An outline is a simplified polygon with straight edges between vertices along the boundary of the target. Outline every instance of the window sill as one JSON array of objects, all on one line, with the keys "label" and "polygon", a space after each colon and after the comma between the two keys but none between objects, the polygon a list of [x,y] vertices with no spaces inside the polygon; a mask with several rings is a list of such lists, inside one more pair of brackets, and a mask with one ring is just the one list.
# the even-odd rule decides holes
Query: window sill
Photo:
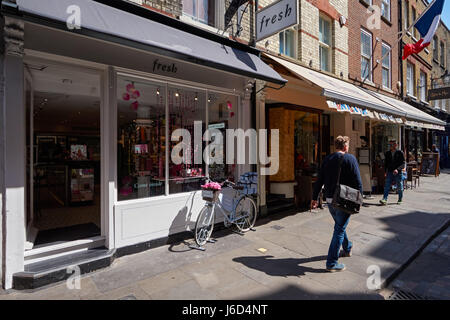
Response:
[{"label": "window sill", "polygon": [[383,90],[392,94],[394,94],[394,90],[393,92],[392,89],[388,87],[385,87],[383,84],[382,86],[382,90]]},{"label": "window sill", "polygon": [[208,25],[195,20],[190,17],[183,14],[180,17],[180,21],[187,23],[211,32],[222,35],[224,37],[229,37],[229,32],[222,32],[224,31],[217,28]]},{"label": "window sill", "polygon": [[408,97],[416,101],[417,101],[417,97],[414,96],[408,93],[407,92],[407,97]]}]

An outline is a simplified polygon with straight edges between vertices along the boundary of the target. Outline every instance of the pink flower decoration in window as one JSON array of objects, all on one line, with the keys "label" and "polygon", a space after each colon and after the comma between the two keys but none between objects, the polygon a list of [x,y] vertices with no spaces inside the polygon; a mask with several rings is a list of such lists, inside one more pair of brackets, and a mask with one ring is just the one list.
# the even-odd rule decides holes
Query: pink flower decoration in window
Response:
[{"label": "pink flower decoration in window", "polygon": [[132,98],[134,99],[138,99],[140,96],[140,91],[136,90],[132,93]]},{"label": "pink flower decoration in window", "polygon": [[124,93],[122,97],[124,101],[129,101],[130,99],[130,95],[128,93]]},{"label": "pink flower decoration in window", "polygon": [[131,104],[131,109],[135,110],[136,111],[138,109],[139,105],[138,101],[136,101]]},{"label": "pink flower decoration in window", "polygon": [[227,101],[227,107],[230,111],[232,108],[232,103],[229,101]]},{"label": "pink flower decoration in window", "polygon": [[127,85],[126,88],[127,92],[132,93],[136,90],[134,86],[134,84],[131,84],[131,83]]},{"label": "pink flower decoration in window", "polygon": [[236,113],[232,112],[230,114],[230,118],[233,118],[235,114]]}]

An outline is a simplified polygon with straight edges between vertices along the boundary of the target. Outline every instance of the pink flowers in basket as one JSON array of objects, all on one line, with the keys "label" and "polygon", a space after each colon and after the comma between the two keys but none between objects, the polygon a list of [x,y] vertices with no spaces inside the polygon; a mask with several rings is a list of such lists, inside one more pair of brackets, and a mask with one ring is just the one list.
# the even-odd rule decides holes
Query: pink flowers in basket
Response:
[{"label": "pink flowers in basket", "polygon": [[207,190],[220,191],[221,189],[221,185],[219,183],[215,182],[210,182],[206,184],[201,186],[201,188]]}]

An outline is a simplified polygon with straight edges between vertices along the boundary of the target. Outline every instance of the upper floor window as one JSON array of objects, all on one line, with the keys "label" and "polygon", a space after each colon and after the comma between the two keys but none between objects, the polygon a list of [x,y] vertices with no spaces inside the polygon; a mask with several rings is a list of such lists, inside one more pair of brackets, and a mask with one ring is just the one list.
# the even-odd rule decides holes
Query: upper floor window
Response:
[{"label": "upper floor window", "polygon": [[441,66],[445,66],[445,46],[444,42],[441,41],[440,46],[440,54],[441,54],[440,58],[440,62]]},{"label": "upper floor window", "polygon": [[295,58],[295,33],[293,29],[288,29],[279,33],[279,52],[282,54]]},{"label": "upper floor window", "polygon": [[[417,17],[415,8],[411,8],[412,14],[412,19],[413,23],[415,22]],[[413,38],[417,39],[417,30],[414,26],[412,32]]]},{"label": "upper floor window", "polygon": [[366,79],[372,81],[372,35],[368,32],[364,30],[361,30],[361,77],[363,80]]},{"label": "upper floor window", "polygon": [[215,26],[216,6],[216,0],[183,0],[182,5],[183,3],[183,13],[191,18],[196,21],[206,24],[210,26]]},{"label": "upper floor window", "polygon": [[381,13],[383,17],[390,21],[391,17],[391,13],[390,0],[382,0]]},{"label": "upper floor window", "polygon": [[433,59],[437,61],[438,59],[438,38],[435,36],[433,39]]},{"label": "upper floor window", "polygon": [[331,70],[331,21],[325,18],[321,17],[319,19],[319,48],[320,68],[321,70],[330,72]]},{"label": "upper floor window", "polygon": [[414,65],[408,62],[407,63],[407,72],[406,83],[407,89],[406,87],[407,94],[413,96],[415,95],[414,84],[415,78],[415,74]]},{"label": "upper floor window", "polygon": [[425,72],[421,71],[420,74],[420,98],[422,101],[426,101],[427,83],[427,76]]},{"label": "upper floor window", "polygon": [[405,1],[403,3],[404,12],[403,14],[404,28],[406,31],[410,27],[409,16],[409,2]]},{"label": "upper floor window", "polygon": [[382,57],[384,57],[382,61],[382,85],[386,88],[391,88],[391,49],[389,45],[383,43],[382,46]]}]

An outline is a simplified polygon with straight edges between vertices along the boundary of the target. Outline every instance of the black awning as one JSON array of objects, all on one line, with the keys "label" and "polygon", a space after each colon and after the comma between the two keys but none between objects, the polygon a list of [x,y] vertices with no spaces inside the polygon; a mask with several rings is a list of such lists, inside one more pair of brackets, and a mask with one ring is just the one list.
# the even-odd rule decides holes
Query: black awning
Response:
[{"label": "black awning", "polygon": [[[279,84],[287,82],[276,72],[261,60],[257,54],[244,51],[226,44],[213,41],[128,12],[91,0],[16,0],[17,5],[14,9],[15,14],[26,20],[64,29],[71,32],[82,34],[122,44],[136,47],[140,49],[144,48],[151,52],[236,74]],[[66,22],[73,14],[75,7],[79,8],[81,29],[69,29]],[[7,3],[5,15],[11,13],[11,4]]]}]

